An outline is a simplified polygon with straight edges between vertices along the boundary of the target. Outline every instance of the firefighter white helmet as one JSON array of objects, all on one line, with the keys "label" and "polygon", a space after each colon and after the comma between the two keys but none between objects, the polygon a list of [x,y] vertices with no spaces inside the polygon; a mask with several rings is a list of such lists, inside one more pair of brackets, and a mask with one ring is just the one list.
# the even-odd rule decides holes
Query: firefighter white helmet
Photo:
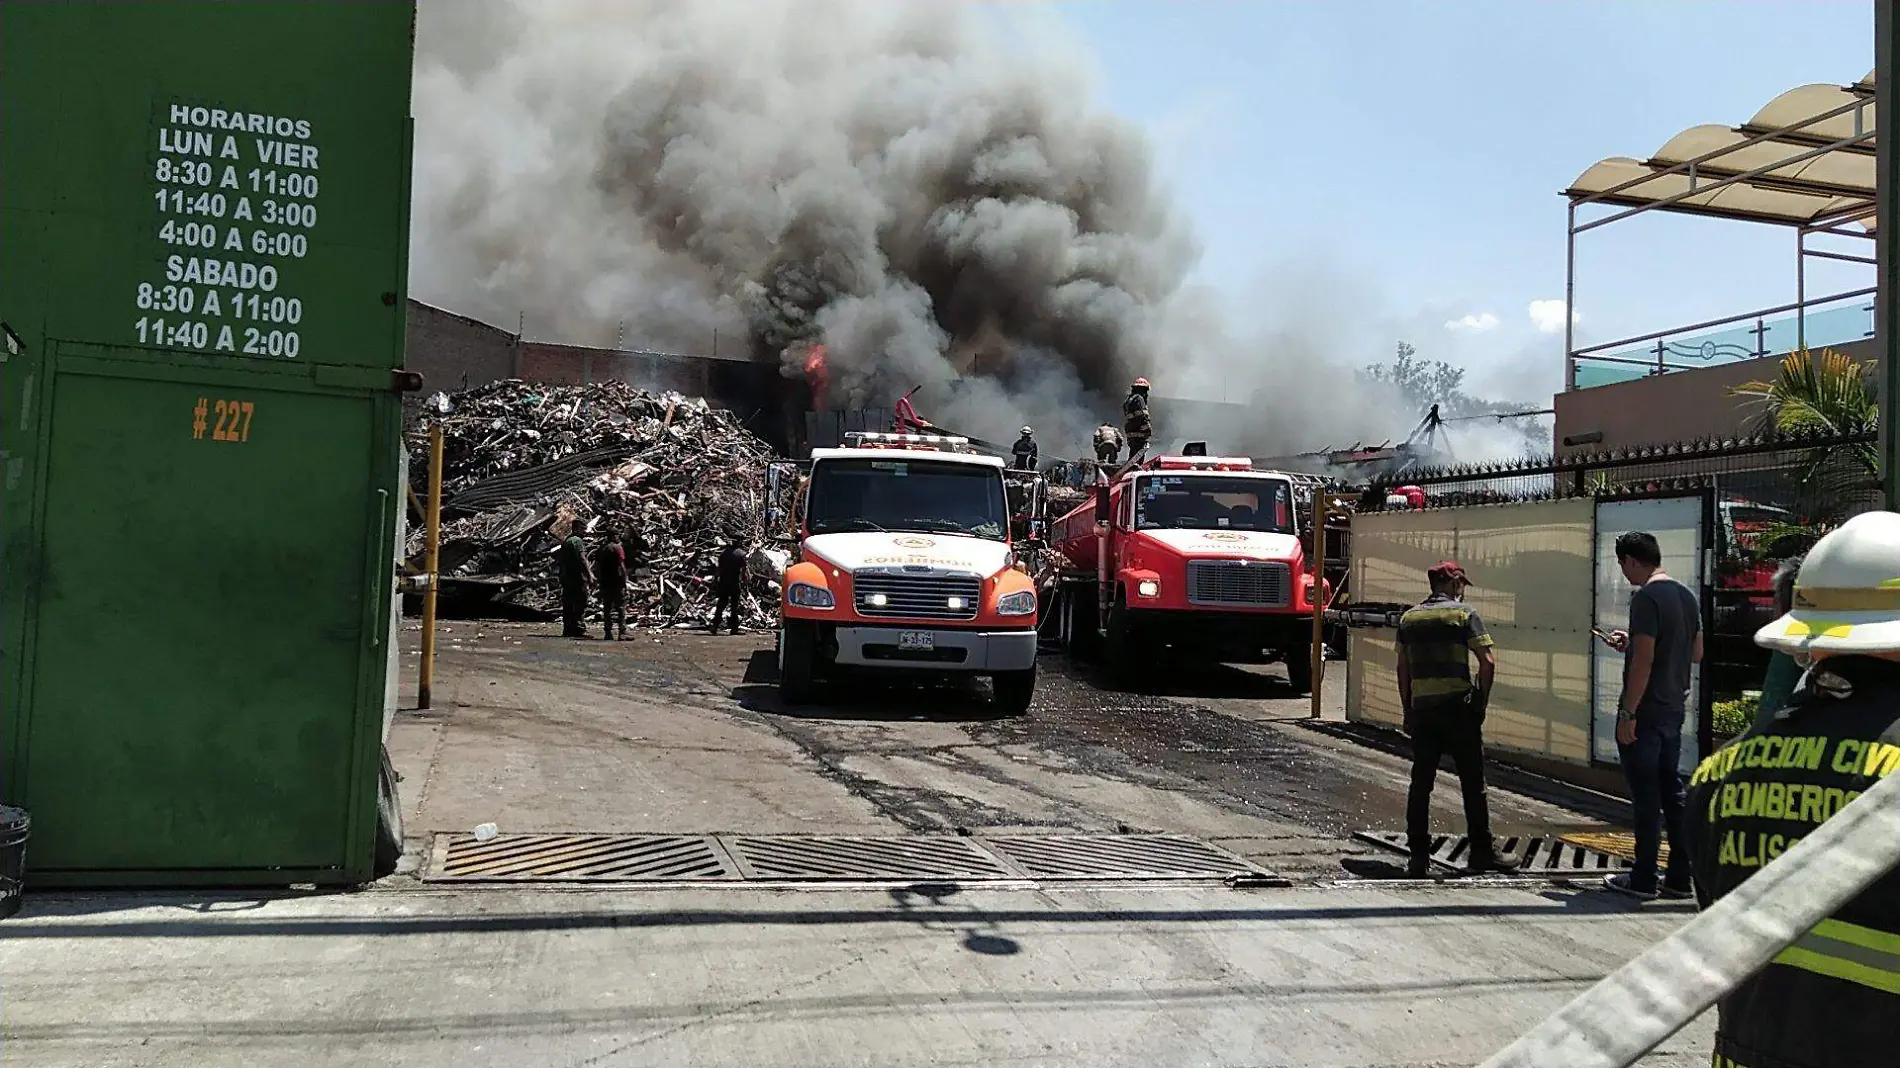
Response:
[{"label": "firefighter white helmet", "polygon": [[1879,511],[1857,515],[1821,539],[1805,558],[1795,586],[1793,610],[1757,631],[1757,644],[1790,653],[1865,654],[1900,652],[1900,513]]},{"label": "firefighter white helmet", "polygon": [[1032,436],[1033,432],[1031,426],[1025,424],[1021,429],[1020,433],[1024,436]]}]

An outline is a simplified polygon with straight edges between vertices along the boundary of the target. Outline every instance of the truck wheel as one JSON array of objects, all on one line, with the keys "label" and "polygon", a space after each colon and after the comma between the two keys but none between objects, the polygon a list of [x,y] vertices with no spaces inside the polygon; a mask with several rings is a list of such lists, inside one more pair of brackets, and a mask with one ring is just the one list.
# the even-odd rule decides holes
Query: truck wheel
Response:
[{"label": "truck wheel", "polygon": [[1075,589],[1069,592],[1065,597],[1070,627],[1070,651],[1079,656],[1087,657],[1095,654],[1100,644],[1095,597],[1092,590]]},{"label": "truck wheel", "polygon": [[1313,675],[1310,657],[1311,652],[1310,647],[1298,647],[1287,651],[1285,658],[1288,680],[1291,687],[1297,694],[1304,695],[1311,693],[1313,686]]},{"label": "truck wheel", "polygon": [[381,752],[377,805],[377,822],[373,869],[374,878],[382,878],[395,872],[403,852],[403,831],[400,802],[397,789],[397,778],[387,747],[383,746]]},{"label": "truck wheel", "polygon": [[783,625],[780,636],[780,672],[779,689],[782,699],[791,704],[805,703],[811,699],[814,687],[815,636],[810,625],[788,622]]},{"label": "truck wheel", "polygon": [[1019,716],[1027,712],[1032,699],[1036,681],[1036,671],[1033,666],[1023,670],[996,673],[992,678],[994,693],[994,708],[1002,715]]},{"label": "truck wheel", "polygon": [[1103,650],[1103,658],[1112,679],[1119,685],[1131,684],[1137,680],[1141,657],[1152,654],[1145,651],[1137,651],[1132,621],[1123,599],[1119,595],[1110,612]]}]

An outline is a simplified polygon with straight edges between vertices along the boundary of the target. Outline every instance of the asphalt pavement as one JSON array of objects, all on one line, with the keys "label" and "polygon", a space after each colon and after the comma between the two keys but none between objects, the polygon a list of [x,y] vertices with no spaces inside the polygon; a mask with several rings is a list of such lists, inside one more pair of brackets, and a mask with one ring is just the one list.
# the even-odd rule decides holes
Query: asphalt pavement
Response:
[{"label": "asphalt pavement", "polygon": [[[854,682],[834,686],[816,705],[788,706],[777,698],[771,634],[638,633],[624,641],[562,639],[542,625],[460,622],[444,626],[434,710],[399,715],[391,741],[413,834],[464,831],[483,823],[521,832],[830,833],[869,834],[1009,828],[1171,832],[1199,836],[1288,875],[1338,876],[1341,858],[1369,851],[1350,837],[1357,830],[1402,828],[1410,765],[1402,755],[1353,738],[1343,715],[1343,680],[1329,688],[1321,721],[1310,720],[1308,698],[1292,693],[1279,665],[1164,665],[1139,693],[1119,693],[1099,683],[1088,665],[1046,655],[1031,711],[1019,718],[994,715],[981,683],[926,685]],[[1490,799],[1499,833],[1607,826],[1619,803],[1528,776],[1497,772]],[[1463,816],[1455,777],[1444,771],[1434,795],[1434,825],[1461,832]]]},{"label": "asphalt pavement", "polygon": [[[410,845],[404,873],[349,894],[29,893],[24,913],[0,924],[0,1046],[8,1062],[53,1066],[547,1065],[1168,1065],[1429,1068],[1474,1064],[1686,919],[1683,906],[1634,905],[1600,890],[1523,881],[1382,882],[1350,879],[1341,861],[1365,853],[1352,831],[1401,826],[1407,762],[1344,725],[1337,689],[1317,724],[1272,665],[1157,673],[1147,693],[1121,694],[1097,685],[1086,666],[1051,656],[1028,714],[996,716],[981,686],[850,685],[805,708],[778,702],[769,635],[638,634],[623,642],[562,640],[553,626],[446,622],[432,710],[413,710],[414,628],[405,634],[406,707],[390,732]],[[849,834],[1165,832],[1202,838],[1287,876],[1292,885],[1268,890],[1195,885],[888,885],[863,888],[467,886],[418,879],[434,837],[486,823],[506,833]],[[1492,803],[1501,830],[1599,825],[1612,804],[1527,777],[1503,774]],[[1705,1017],[1645,1061],[1660,1068],[1706,1064],[1711,1021]],[[1462,828],[1455,781],[1441,776],[1434,816],[1448,831]]]}]

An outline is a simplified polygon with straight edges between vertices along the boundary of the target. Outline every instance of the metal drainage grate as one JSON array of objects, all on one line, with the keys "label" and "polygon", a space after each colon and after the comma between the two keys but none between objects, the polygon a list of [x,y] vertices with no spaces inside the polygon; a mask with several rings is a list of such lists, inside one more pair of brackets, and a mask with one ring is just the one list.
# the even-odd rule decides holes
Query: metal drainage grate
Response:
[{"label": "metal drainage grate", "polygon": [[435,881],[545,881],[730,880],[741,875],[714,839],[704,836],[588,834],[508,834],[481,841],[468,834],[437,835],[435,853],[424,879]]},{"label": "metal drainage grate", "polygon": [[840,836],[728,836],[723,841],[745,875],[754,880],[1014,879],[1020,876],[964,838],[948,836],[874,837]]},{"label": "metal drainage grate", "polygon": [[1014,835],[985,837],[982,842],[1032,878],[1047,879],[1224,878],[1235,874],[1260,875],[1268,874],[1230,853],[1198,840],[1170,835]]},{"label": "metal drainage grate", "polygon": [[[1632,861],[1635,856],[1634,833],[1622,831],[1593,831],[1568,833],[1561,836],[1564,842]],[[1658,865],[1666,866],[1670,853],[1668,843],[1659,843]]]},{"label": "metal drainage grate", "polygon": [[[1500,837],[1496,841],[1500,851],[1518,851],[1524,859],[1520,874],[1539,876],[1598,875],[1627,869],[1630,865],[1626,859],[1552,835]],[[1463,871],[1469,858],[1469,841],[1466,835],[1440,835],[1433,838],[1432,861],[1439,866]],[[1361,831],[1353,835],[1356,839],[1408,857],[1407,837],[1403,832]]]},{"label": "metal drainage grate", "polygon": [[441,882],[579,881],[632,883],[677,881],[752,882],[1021,882],[1026,880],[1271,879],[1273,874],[1208,843],[1177,835],[1014,835],[990,837],[948,835],[860,836],[793,835],[509,834],[479,842],[470,834],[439,834],[422,879]]}]

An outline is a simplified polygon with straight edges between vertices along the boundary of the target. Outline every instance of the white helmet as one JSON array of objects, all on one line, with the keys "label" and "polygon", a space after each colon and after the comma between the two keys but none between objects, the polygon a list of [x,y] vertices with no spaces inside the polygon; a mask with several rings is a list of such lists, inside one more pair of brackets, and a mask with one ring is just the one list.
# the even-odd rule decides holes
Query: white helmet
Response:
[{"label": "white helmet", "polygon": [[1795,589],[1793,610],[1757,631],[1755,642],[1765,647],[1791,653],[1870,654],[1900,652],[1900,512],[1878,511],[1857,515],[1818,541],[1803,562]]},{"label": "white helmet", "polygon": [[1033,432],[1031,426],[1025,424],[1021,429],[1020,433],[1024,436],[1032,436]]}]

